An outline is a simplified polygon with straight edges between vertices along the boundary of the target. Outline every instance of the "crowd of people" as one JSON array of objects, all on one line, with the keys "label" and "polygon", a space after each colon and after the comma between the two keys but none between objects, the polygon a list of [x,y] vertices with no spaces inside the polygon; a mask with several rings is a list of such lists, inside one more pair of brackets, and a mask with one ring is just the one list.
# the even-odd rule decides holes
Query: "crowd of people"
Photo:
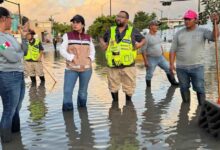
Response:
[{"label": "crowd of people", "polygon": [[[157,34],[159,23],[157,20],[152,20],[149,24],[149,32],[145,37],[135,28],[128,24],[129,20],[129,13],[125,11],[120,11],[116,17],[116,25],[107,30],[102,38],[100,38],[100,44],[105,52],[108,69],[107,73],[108,87],[111,93],[113,101],[118,101],[118,93],[121,86],[125,94],[125,98],[128,103],[132,100],[136,85],[136,76],[135,59],[139,48],[142,52],[144,64],[146,68],[146,84],[147,88],[151,87],[151,81],[155,68],[158,66],[165,71],[168,79],[172,86],[180,86],[180,90],[183,102],[190,103],[190,82],[192,82],[193,90],[197,91],[198,100],[198,104],[201,105],[205,99],[204,71],[204,67],[201,61],[201,52],[205,47],[205,40],[215,41],[214,30],[219,36],[219,30],[214,25],[213,32],[207,29],[201,28],[197,25],[198,17],[197,13],[192,10],[188,10],[184,15],[185,28],[177,32],[174,38],[170,51],[170,62],[166,61],[163,55],[163,49],[161,45],[162,41]],[[42,85],[45,81],[42,63],[43,53],[44,49],[40,40],[34,38],[35,32],[29,28],[28,21],[20,27],[20,31],[22,38],[21,45],[12,35],[7,32],[10,28],[12,19],[9,10],[0,6],[0,86],[0,94],[3,106],[3,111],[0,126],[1,139],[3,143],[11,141],[12,133],[20,131],[20,125],[19,110],[20,110],[25,91],[24,72],[31,80],[34,86],[36,83],[36,76],[39,76]],[[72,31],[64,34],[60,49],[60,53],[66,60],[66,66],[64,76],[63,101],[62,111],[73,111],[73,106],[72,95],[77,81],[79,77],[79,87],[77,99],[77,103],[78,107],[86,107],[88,91],[88,87],[92,74],[92,63],[95,58],[95,49],[91,36],[85,33],[85,21],[82,15],[75,15],[70,21],[72,25]],[[212,21],[219,22],[219,17],[215,12],[211,17]],[[175,68],[179,82],[175,80],[174,73]],[[174,64],[175,56],[176,57],[176,69]],[[54,41],[54,46],[56,51],[56,41]],[[23,59],[25,60],[23,65]]]}]

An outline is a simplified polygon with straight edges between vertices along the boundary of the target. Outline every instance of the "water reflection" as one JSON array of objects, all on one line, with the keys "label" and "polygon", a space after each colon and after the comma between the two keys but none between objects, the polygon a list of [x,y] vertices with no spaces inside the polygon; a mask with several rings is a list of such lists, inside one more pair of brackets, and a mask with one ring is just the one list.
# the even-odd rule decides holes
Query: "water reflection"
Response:
[{"label": "water reflection", "polygon": [[[45,88],[44,83],[42,83],[38,86],[35,84],[31,84],[29,91],[29,98],[30,106],[29,104],[28,109],[30,112],[30,117],[29,115],[30,120],[28,123],[28,125],[33,132],[32,133],[32,138],[31,136],[32,141],[39,144],[40,142],[44,143],[44,136],[46,133],[46,127],[45,116],[47,112],[48,111],[46,106],[45,105],[45,100],[46,92]],[[32,146],[34,147],[38,144],[34,145]]]},{"label": "water reflection", "polygon": [[190,108],[190,104],[182,103],[179,112],[178,119],[177,123],[173,132],[166,140],[166,141],[172,149],[200,149],[202,144],[201,143],[201,138],[200,131],[198,127],[197,121],[197,117],[199,114],[200,107],[197,107],[196,112],[195,110],[194,116],[190,119],[189,114]]},{"label": "water reflection", "polygon": [[29,96],[30,104],[28,108],[29,108],[30,113],[30,117],[33,122],[35,122],[43,119],[45,116],[47,112],[47,107],[46,109],[44,98],[45,100],[46,94],[46,90],[44,84],[45,83],[41,83],[38,87],[34,84],[31,84],[31,86],[29,90]]},{"label": "water reflection", "polygon": [[79,133],[77,128],[75,125],[74,120],[74,116],[73,112],[63,112],[63,115],[66,128],[66,135],[69,140],[69,144],[70,148],[68,149],[82,149],[89,150],[93,149],[94,143],[94,136],[92,131],[91,126],[89,122],[87,108],[78,108],[79,116],[79,117],[81,121],[81,132]]},{"label": "water reflection", "polygon": [[137,128],[137,123],[136,125],[137,120],[137,116],[136,111],[132,102],[133,101],[126,101],[126,105],[123,108],[121,113],[121,109],[119,107],[118,102],[112,102],[112,105],[109,111],[109,118],[111,122],[110,131],[110,144],[111,146],[107,149],[112,150],[119,150],[117,149],[127,150],[131,149],[134,150],[139,149],[138,147],[139,143],[137,139],[136,140],[137,132],[136,134]]},{"label": "water reflection", "polygon": [[14,134],[13,137],[13,141],[9,143],[2,143],[2,150],[26,150],[24,147],[23,142],[22,144],[22,139],[20,131],[19,133]]},{"label": "water reflection", "polygon": [[[145,105],[146,111],[144,111],[142,115],[144,118],[144,120],[141,126],[142,131],[143,135],[146,140],[144,145],[148,145],[150,147],[158,148],[162,149],[163,145],[160,144],[164,137],[158,135],[162,135],[164,131],[163,130],[161,125],[162,115],[164,115],[166,112],[172,99],[175,92],[176,88],[175,86],[170,86],[167,91],[166,97],[156,104],[151,91],[151,88],[147,88],[146,91],[146,96]],[[158,147],[153,147],[156,146]]]}]

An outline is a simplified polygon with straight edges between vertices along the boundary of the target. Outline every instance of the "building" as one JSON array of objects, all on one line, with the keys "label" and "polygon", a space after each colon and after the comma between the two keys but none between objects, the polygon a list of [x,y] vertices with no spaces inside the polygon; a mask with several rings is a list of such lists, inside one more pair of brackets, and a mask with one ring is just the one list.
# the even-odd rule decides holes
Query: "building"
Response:
[{"label": "building", "polygon": [[184,24],[184,20],[182,19],[167,19],[165,20],[161,20],[161,22],[163,22],[167,23],[168,27],[170,28],[174,28],[176,26],[180,26]]},{"label": "building", "polygon": [[37,38],[41,39],[42,42],[51,42],[52,40],[52,25],[50,21],[42,21],[34,20],[30,20],[30,28],[34,30],[36,34]]}]

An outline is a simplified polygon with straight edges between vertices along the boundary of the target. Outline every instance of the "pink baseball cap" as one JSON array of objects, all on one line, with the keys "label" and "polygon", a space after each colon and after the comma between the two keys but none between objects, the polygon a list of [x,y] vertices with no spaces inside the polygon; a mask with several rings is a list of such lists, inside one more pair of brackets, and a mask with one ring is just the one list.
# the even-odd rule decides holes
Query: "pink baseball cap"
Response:
[{"label": "pink baseball cap", "polygon": [[183,18],[186,19],[184,18],[189,19],[197,19],[198,16],[196,12],[192,10],[187,10],[189,11],[186,11]]}]

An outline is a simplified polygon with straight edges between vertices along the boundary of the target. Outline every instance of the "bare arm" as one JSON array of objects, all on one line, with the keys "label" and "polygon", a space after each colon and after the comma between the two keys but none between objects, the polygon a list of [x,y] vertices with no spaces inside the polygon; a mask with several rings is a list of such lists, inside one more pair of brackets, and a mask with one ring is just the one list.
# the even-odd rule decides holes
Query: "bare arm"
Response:
[{"label": "bare arm", "polygon": [[170,66],[170,70],[173,75],[174,73],[175,68],[174,63],[176,55],[176,52],[170,52],[169,56]]}]

